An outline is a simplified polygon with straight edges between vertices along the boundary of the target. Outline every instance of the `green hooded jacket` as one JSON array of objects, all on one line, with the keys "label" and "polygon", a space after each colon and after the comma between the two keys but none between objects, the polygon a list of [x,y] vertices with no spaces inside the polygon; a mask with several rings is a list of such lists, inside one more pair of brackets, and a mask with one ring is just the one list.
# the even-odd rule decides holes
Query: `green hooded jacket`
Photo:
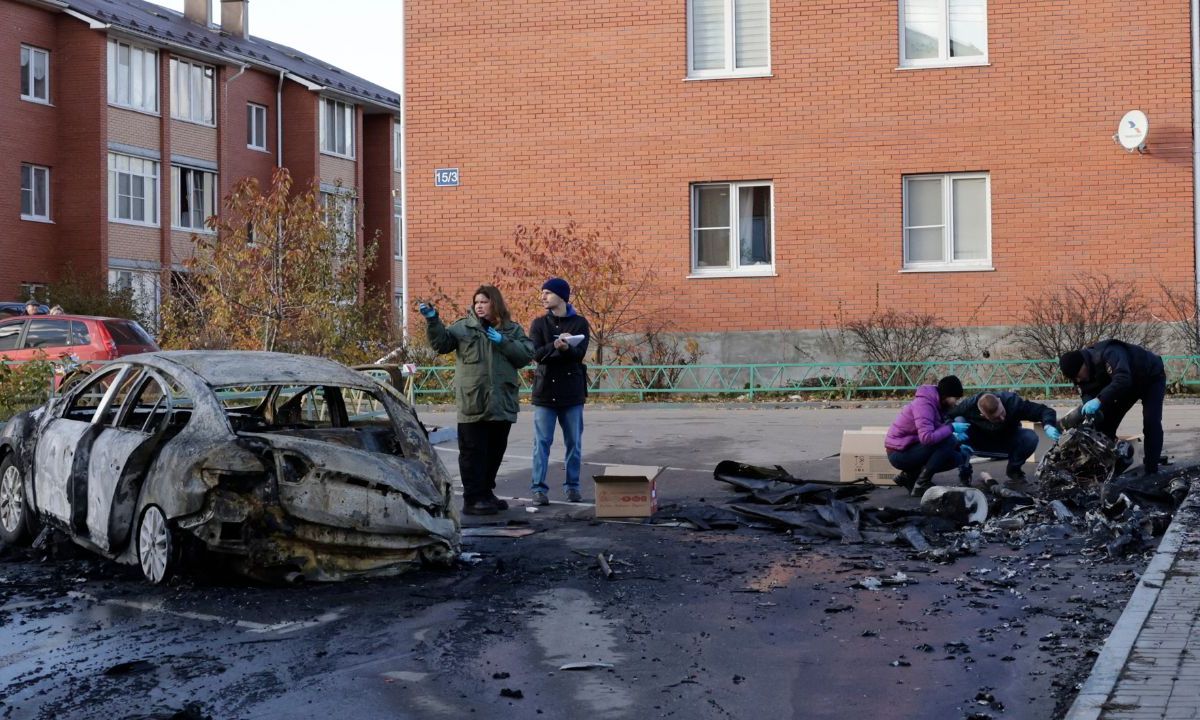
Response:
[{"label": "green hooded jacket", "polygon": [[492,421],[515,422],[519,411],[519,369],[531,363],[534,351],[533,344],[519,324],[510,321],[496,328],[504,338],[499,344],[490,341],[480,320],[472,311],[467,316],[446,327],[438,316],[427,319],[427,337],[432,349],[441,354],[455,352],[455,386],[458,411],[457,420],[461,423]]}]

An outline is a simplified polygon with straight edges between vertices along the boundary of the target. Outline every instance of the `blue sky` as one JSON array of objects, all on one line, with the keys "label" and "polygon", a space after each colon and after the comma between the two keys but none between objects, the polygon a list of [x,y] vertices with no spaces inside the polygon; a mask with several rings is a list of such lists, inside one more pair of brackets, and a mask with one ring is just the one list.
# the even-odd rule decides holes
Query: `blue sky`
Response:
[{"label": "blue sky", "polygon": [[[402,3],[397,0],[250,0],[249,17],[251,33],[295,48],[398,93],[402,91],[400,53],[402,18]],[[182,12],[185,0],[155,0],[158,4]],[[214,6],[219,19],[219,0],[214,0]]]}]

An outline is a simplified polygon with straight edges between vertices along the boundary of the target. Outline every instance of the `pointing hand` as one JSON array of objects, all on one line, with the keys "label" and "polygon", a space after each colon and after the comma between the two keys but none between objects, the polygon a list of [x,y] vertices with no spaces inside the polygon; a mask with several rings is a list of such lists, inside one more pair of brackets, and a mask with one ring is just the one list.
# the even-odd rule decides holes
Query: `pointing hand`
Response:
[{"label": "pointing hand", "polygon": [[502,343],[503,337],[494,327],[487,327],[486,334],[488,339],[497,344]]}]

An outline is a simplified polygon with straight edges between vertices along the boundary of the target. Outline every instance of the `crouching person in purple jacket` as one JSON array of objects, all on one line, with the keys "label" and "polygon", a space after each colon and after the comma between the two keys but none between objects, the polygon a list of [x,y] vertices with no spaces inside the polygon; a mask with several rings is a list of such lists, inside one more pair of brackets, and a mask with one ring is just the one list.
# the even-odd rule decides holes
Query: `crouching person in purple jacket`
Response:
[{"label": "crouching person in purple jacket", "polygon": [[957,468],[962,462],[963,454],[971,450],[961,443],[966,439],[966,426],[961,429],[943,421],[943,414],[955,407],[963,395],[963,384],[955,375],[943,377],[936,385],[925,385],[918,388],[914,400],[904,407],[889,428],[884,442],[890,463],[901,472],[895,478],[896,484],[908,489],[911,496],[919,496],[932,485],[932,477],[937,473]]}]

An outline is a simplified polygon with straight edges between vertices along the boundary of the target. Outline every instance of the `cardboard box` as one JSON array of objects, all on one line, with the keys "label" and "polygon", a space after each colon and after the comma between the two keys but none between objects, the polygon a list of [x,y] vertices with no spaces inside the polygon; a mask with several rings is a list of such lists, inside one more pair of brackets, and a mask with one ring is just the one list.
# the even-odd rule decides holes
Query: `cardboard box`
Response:
[{"label": "cardboard box", "polygon": [[626,466],[608,466],[600,473],[593,477],[596,492],[595,517],[650,517],[657,509],[656,479],[663,469],[655,466]]},{"label": "cardboard box", "polygon": [[857,430],[847,430],[843,432],[840,456],[840,482],[850,482],[863,478],[876,485],[893,485],[893,478],[898,472],[888,461],[884,444],[887,428]]}]

